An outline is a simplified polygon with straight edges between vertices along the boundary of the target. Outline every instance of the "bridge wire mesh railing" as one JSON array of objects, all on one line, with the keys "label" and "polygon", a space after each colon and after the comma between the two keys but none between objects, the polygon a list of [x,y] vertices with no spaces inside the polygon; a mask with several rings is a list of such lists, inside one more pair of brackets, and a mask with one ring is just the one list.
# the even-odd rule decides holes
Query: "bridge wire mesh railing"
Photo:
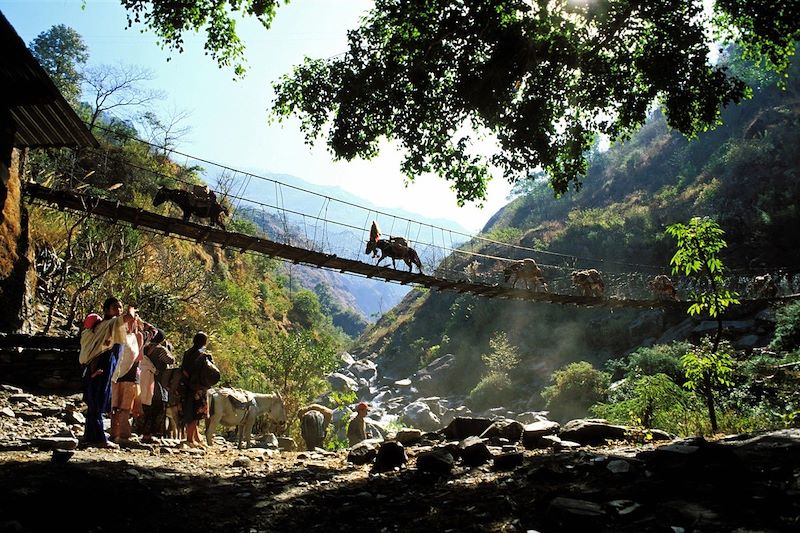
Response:
[{"label": "bridge wire mesh railing", "polygon": [[[119,150],[95,149],[93,160],[102,162],[98,167],[87,171],[74,157],[65,159],[62,168],[56,170],[66,187],[79,192],[93,182],[109,183],[122,177],[111,175],[122,167],[129,169],[132,175],[142,172],[154,177],[156,182],[190,189],[199,179],[210,185],[220,199],[231,207],[231,219],[251,219],[263,234],[273,241],[339,257],[369,263],[375,262],[364,250],[372,220],[382,229],[389,228],[384,238],[399,236],[406,238],[422,259],[424,273],[454,281],[467,281],[489,285],[504,283],[503,269],[520,258],[533,258],[542,269],[549,291],[560,294],[577,294],[569,274],[574,270],[594,268],[602,272],[606,288],[605,296],[623,299],[645,299],[654,297],[647,284],[656,274],[670,274],[665,266],[652,265],[581,256],[522,246],[414,220],[316,192],[272,178],[236,169],[176,151],[171,152],[172,157],[180,156],[184,168],[193,169],[197,176],[194,180],[121,158]],[[800,287],[800,269],[737,269],[727,278],[728,288],[736,290],[744,297],[758,297],[759,288],[753,285],[756,274],[770,273],[780,294],[794,294]],[[698,288],[693,281],[682,276],[671,276],[682,298]],[[179,210],[167,203],[157,208],[147,204],[145,208],[163,214],[175,215]],[[151,144],[132,138],[129,140],[153,148]],[[403,261],[396,261],[398,269],[407,269]],[[393,264],[388,258],[380,262],[384,266]],[[243,226],[236,226],[235,231],[246,233]],[[397,225],[404,227],[395,234]],[[287,205],[303,206],[295,209]]]}]

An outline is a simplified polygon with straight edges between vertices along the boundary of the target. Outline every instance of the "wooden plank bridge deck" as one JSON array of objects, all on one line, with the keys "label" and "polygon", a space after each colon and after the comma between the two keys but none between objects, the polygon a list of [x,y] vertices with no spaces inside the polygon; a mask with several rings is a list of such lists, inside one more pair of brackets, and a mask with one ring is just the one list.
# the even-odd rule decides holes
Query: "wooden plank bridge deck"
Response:
[{"label": "wooden plank bridge deck", "polygon": [[[656,307],[687,308],[690,302],[588,297],[527,290],[471,281],[465,279],[455,280],[385,267],[280,243],[261,237],[226,231],[218,228],[166,216],[118,202],[71,191],[54,190],[35,183],[25,185],[24,194],[47,205],[78,212],[83,212],[115,222],[123,221],[135,227],[144,227],[167,235],[173,234],[202,243],[208,243],[243,252],[249,251],[282,258],[295,263],[355,274],[368,278],[377,278],[438,291],[447,290],[493,298],[499,298],[584,306],[602,306],[612,308],[652,308]],[[773,300],[787,299],[791,297],[781,297]]]}]

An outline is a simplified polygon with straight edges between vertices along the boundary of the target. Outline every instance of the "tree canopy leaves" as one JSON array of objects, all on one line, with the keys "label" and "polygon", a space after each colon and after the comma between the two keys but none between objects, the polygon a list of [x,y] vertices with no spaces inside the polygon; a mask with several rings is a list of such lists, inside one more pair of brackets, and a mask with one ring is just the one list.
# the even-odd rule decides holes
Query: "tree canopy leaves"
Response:
[{"label": "tree canopy leaves", "polygon": [[[599,133],[620,140],[643,123],[654,102],[663,106],[669,125],[690,137],[718,122],[721,107],[749,95],[745,83],[708,58],[716,37],[739,42],[749,55],[779,70],[787,67],[793,41],[800,37],[800,7],[792,0],[769,2],[762,0],[715,1],[712,13],[704,10],[704,0],[663,0],[655,3],[630,0],[431,0],[424,2],[378,0],[358,28],[348,33],[349,49],[345,54],[327,59],[308,59],[276,83],[275,114],[282,119],[297,114],[309,143],[324,135],[334,156],[343,159],[375,157],[383,139],[396,140],[406,153],[401,168],[408,179],[433,171],[451,182],[459,203],[485,199],[487,182],[496,168],[511,182],[524,179],[537,168],[545,169],[557,194],[579,186],[587,168],[586,153]],[[207,50],[222,65],[229,65],[244,53],[229,13],[253,14],[268,28],[278,0],[172,1],[121,0],[137,22],[141,16],[165,43],[180,50],[182,31],[208,26]],[[481,153],[484,139],[496,145],[491,155]]]},{"label": "tree canopy leaves", "polygon": [[234,13],[255,17],[266,29],[270,27],[281,0],[119,0],[128,11],[128,26],[141,23],[156,33],[163,46],[182,53],[184,43],[183,36],[185,32],[205,30],[206,34],[205,51],[222,67],[232,66],[239,77],[246,71],[243,62],[244,46],[236,32],[236,22],[233,17]]},{"label": "tree canopy leaves", "polygon": [[707,290],[700,290],[692,293],[689,298],[695,302],[688,309],[689,315],[697,315],[706,310],[711,318],[717,317],[730,306],[739,303],[738,293],[725,288],[724,266],[718,255],[727,245],[723,238],[724,232],[715,221],[706,218],[694,217],[686,224],[676,223],[668,226],[666,232],[676,239],[677,250],[670,262],[673,274],[681,273],[699,278],[710,286]]},{"label": "tree canopy leaves", "polygon": [[89,57],[88,49],[81,35],[73,29],[60,23],[39,34],[29,45],[31,52],[43,68],[50,76],[58,89],[71,104],[76,105],[81,92],[82,75],[79,70],[79,65],[85,64]]}]

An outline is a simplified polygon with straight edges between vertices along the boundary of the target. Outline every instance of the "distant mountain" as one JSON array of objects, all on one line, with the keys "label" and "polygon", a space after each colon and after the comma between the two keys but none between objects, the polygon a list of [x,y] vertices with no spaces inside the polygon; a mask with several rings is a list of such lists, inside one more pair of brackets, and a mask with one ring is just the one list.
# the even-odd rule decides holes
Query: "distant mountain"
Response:
[{"label": "distant mountain", "polygon": [[[461,233],[470,234],[470,231],[452,220],[441,218],[431,218],[403,209],[386,209],[339,187],[327,186],[308,182],[298,177],[287,174],[272,173],[251,168],[251,174],[286,184],[290,187],[282,187],[277,200],[288,208],[301,213],[318,215],[321,211],[328,214],[325,218],[361,227],[365,225],[366,217],[370,215],[377,218],[382,230],[389,231],[393,217],[397,217],[394,235],[401,235],[414,239],[416,235],[402,234],[408,224],[406,219],[425,225],[430,225]],[[254,178],[248,183],[246,196],[265,203],[273,203],[276,199],[276,188],[273,182]],[[392,216],[376,215],[377,210]],[[371,219],[366,224],[368,230]],[[325,202],[328,198],[333,201]]]}]

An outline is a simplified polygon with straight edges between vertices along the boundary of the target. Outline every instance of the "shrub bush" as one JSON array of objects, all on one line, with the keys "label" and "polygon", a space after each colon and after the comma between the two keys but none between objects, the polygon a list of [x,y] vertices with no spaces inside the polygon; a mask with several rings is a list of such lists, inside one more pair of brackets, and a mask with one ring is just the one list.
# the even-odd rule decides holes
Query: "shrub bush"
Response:
[{"label": "shrub bush", "polygon": [[551,378],[552,384],[543,390],[542,395],[553,419],[564,421],[585,416],[589,407],[604,400],[607,393],[610,378],[608,374],[594,368],[590,363],[583,361],[570,364],[554,372]]},{"label": "shrub bush", "polygon": [[506,374],[498,372],[490,372],[481,379],[477,385],[473,388],[468,397],[466,402],[470,409],[477,411],[482,411],[494,407],[503,406],[513,399],[513,391],[510,380]]},{"label": "shrub bush", "polygon": [[670,344],[639,348],[630,355],[627,360],[626,377],[653,376],[659,374],[664,374],[677,384],[681,386],[686,379],[681,365],[681,357],[691,350],[691,345],[687,342],[677,341]]},{"label": "shrub bush", "polygon": [[777,312],[775,334],[772,342],[770,346],[772,349],[790,351],[800,347],[800,302],[792,302],[782,308]]},{"label": "shrub bush", "polygon": [[678,429],[675,422],[684,417],[675,417],[676,413],[685,411],[691,399],[690,395],[665,374],[660,373],[653,375],[644,375],[635,380],[628,389],[627,398],[612,404],[596,404],[590,409],[593,414],[617,423],[638,426],[649,429],[656,428],[674,432]]}]

